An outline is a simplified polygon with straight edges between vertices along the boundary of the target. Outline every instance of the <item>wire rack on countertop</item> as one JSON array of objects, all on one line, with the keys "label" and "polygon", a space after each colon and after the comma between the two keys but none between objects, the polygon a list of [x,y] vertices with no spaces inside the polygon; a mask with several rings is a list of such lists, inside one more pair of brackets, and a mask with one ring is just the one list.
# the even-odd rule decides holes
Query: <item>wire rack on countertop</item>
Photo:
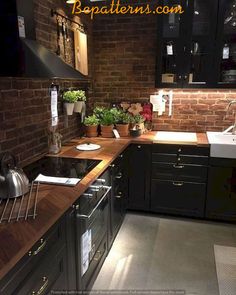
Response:
[{"label": "wire rack on countertop", "polygon": [[37,202],[39,186],[39,182],[32,182],[30,186],[30,188],[29,193],[26,194],[19,197],[13,198],[4,199],[0,199],[0,224],[8,223],[16,221],[25,220],[31,218],[35,219],[37,215]]}]

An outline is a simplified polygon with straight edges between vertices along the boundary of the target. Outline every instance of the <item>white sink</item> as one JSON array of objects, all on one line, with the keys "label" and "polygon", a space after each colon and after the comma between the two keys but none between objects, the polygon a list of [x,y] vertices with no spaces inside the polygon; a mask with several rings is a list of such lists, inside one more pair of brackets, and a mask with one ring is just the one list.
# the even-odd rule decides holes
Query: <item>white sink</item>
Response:
[{"label": "white sink", "polygon": [[209,140],[210,146],[210,154],[212,157],[227,158],[236,158],[236,135],[233,135],[229,133],[215,132],[207,132],[208,142]]},{"label": "white sink", "polygon": [[196,133],[186,132],[174,132],[158,131],[155,136],[153,142],[162,142],[181,143],[195,143],[197,142],[197,138]]}]

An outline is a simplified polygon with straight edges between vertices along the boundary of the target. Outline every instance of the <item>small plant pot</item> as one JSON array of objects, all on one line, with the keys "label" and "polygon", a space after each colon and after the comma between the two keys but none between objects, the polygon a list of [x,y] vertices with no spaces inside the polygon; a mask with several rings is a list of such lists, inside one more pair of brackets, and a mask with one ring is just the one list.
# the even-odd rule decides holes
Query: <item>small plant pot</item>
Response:
[{"label": "small plant pot", "polygon": [[72,115],[73,113],[74,107],[74,103],[64,103],[64,108],[66,115]]},{"label": "small plant pot", "polygon": [[74,112],[77,113],[81,113],[84,103],[84,101],[77,101],[76,103],[75,101],[74,108]]},{"label": "small plant pot", "polygon": [[90,126],[86,126],[86,136],[89,137],[97,137],[97,127],[99,126],[95,125],[88,125]]},{"label": "small plant pot", "polygon": [[130,130],[130,136],[133,137],[138,137],[142,134],[142,130],[140,129],[135,129],[137,130],[131,129]]},{"label": "small plant pot", "polygon": [[125,137],[129,135],[129,124],[116,124],[116,128],[118,132],[121,137]]},{"label": "small plant pot", "polygon": [[114,125],[113,127],[113,125],[104,126],[106,125],[101,125],[101,136],[103,137],[110,138],[114,137],[113,130]]}]

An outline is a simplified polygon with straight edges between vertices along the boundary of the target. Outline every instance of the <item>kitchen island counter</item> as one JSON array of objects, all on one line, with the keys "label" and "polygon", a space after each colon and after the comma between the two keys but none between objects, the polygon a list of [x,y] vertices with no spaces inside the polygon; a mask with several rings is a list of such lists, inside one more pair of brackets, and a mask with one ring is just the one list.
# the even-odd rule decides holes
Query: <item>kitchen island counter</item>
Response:
[{"label": "kitchen island counter", "polygon": [[[14,223],[0,225],[0,242],[1,246],[0,257],[0,278],[2,279],[16,264],[34,245],[64,214],[85,191],[94,180],[99,177],[114,160],[130,143],[141,144],[152,144],[156,132],[149,132],[137,138],[112,139],[98,138],[93,138],[73,139],[63,147],[61,153],[55,156],[66,157],[71,157],[83,159],[97,159],[102,161],[90,172],[74,187],[68,187],[64,186],[40,184],[37,208],[37,216],[35,220],[31,219]],[[78,151],[75,147],[79,144],[87,142],[95,143],[101,145],[101,149],[94,151]],[[203,133],[197,134],[197,145],[202,146],[208,146],[207,136]]]}]

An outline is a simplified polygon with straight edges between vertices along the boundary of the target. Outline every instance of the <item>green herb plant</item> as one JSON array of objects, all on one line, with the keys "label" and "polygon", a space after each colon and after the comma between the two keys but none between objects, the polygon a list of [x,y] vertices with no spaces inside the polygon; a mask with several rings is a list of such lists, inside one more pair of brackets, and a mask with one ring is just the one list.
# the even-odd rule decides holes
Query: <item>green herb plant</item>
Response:
[{"label": "green herb plant", "polygon": [[99,123],[99,119],[93,114],[94,115],[87,116],[84,120],[84,125],[87,126],[98,125]]}]

